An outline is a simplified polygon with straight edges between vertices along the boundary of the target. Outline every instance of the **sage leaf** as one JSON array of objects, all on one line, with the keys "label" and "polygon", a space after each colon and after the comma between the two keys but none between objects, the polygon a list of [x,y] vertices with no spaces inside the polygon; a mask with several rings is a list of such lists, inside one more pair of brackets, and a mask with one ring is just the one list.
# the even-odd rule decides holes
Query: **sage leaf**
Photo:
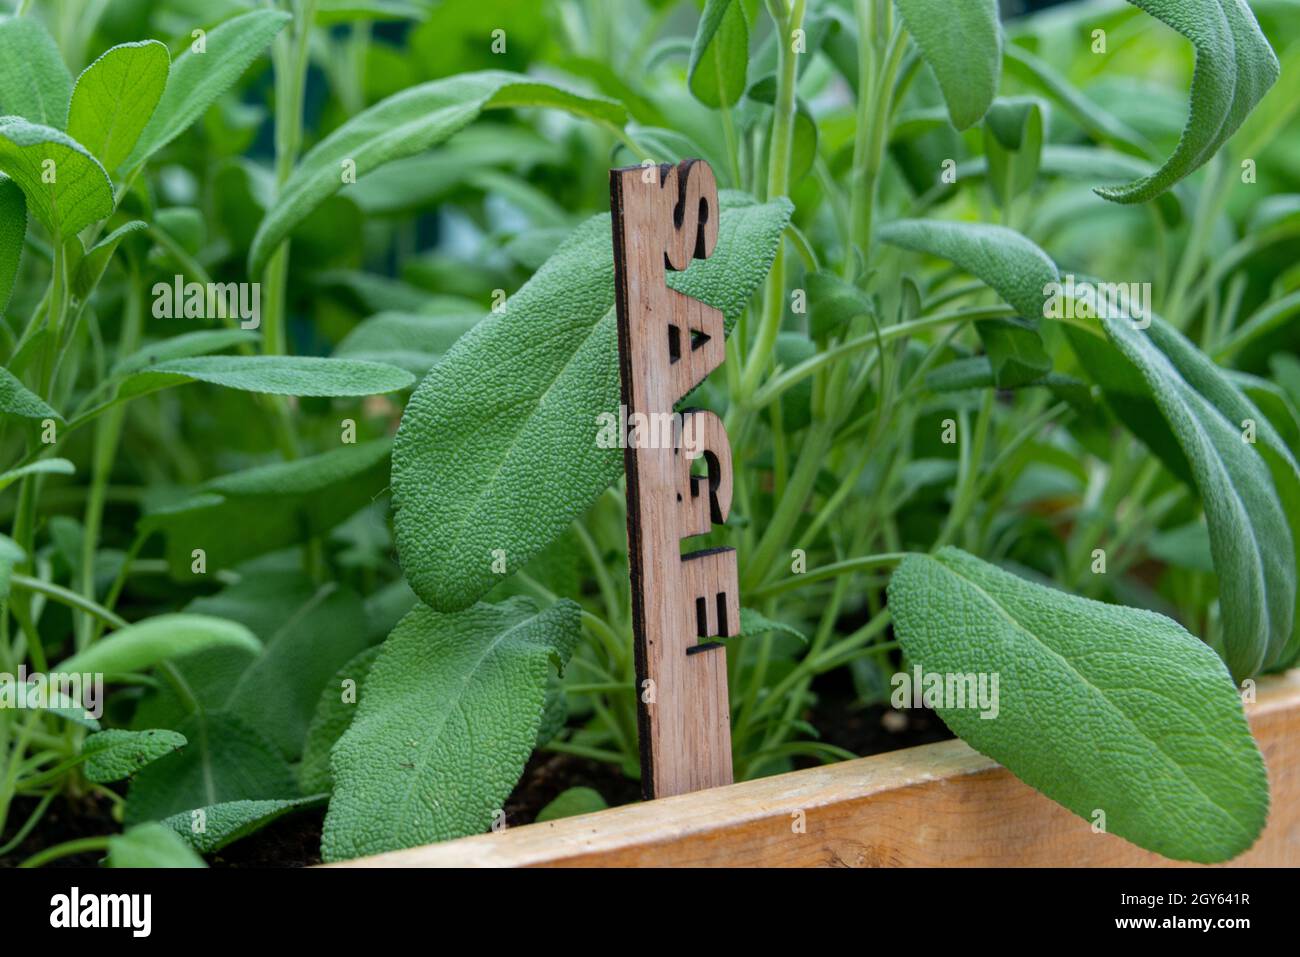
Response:
[{"label": "sage leaf", "polygon": [[203,547],[209,572],[322,535],[374,500],[387,487],[389,440],[383,439],[342,447],[297,460],[260,466],[221,476],[202,484],[189,499],[147,513],[144,522],[166,534],[165,554],[173,576],[183,579],[191,577],[191,549]]},{"label": "sage leaf", "polygon": [[0,170],[9,176],[22,189],[32,212],[57,238],[66,239],[87,226],[109,216],[114,208],[112,187],[107,174],[97,160],[78,143],[60,131],[48,126],[34,124],[17,117],[0,117]]},{"label": "sage leaf", "polygon": [[0,113],[23,117],[31,122],[63,130],[67,121],[72,85],[71,75],[63,61],[56,42],[42,22],[38,18],[10,16],[0,20]]},{"label": "sage leaf", "polygon": [[11,588],[11,580],[14,567],[25,560],[25,554],[22,548],[8,536],[0,534],[0,614],[5,613]]},{"label": "sage leaf", "polygon": [[[332,790],[333,780],[329,765],[331,749],[352,722],[368,674],[382,646],[374,646],[364,650],[345,663],[322,689],[310,724],[307,731],[298,772],[300,784],[305,794]],[[347,695],[344,685],[351,681]]]},{"label": "sage leaf", "polygon": [[397,367],[369,361],[308,356],[203,356],[162,361],[135,375],[123,385],[122,395],[133,396],[189,381],[199,381],[250,392],[285,395],[331,397],[365,396],[396,391],[406,388],[415,381],[413,374]]},{"label": "sage leaf", "polygon": [[121,226],[97,242],[90,250],[86,252],[77,265],[73,279],[73,290],[78,298],[85,300],[98,284],[119,244],[128,236],[148,229],[148,224],[136,219]]},{"label": "sage leaf", "polygon": [[1189,98],[1189,116],[1176,150],[1156,172],[1121,187],[1097,187],[1096,192],[1104,198],[1121,203],[1138,203],[1153,199],[1209,161],[1218,149],[1232,136],[1279,76],[1280,64],[1245,0],[1128,0],[1189,39],[1195,48],[1195,66]]},{"label": "sage leaf", "polygon": [[1172,620],[1151,612],[1101,603],[1031,583],[952,547],[931,556],[909,555],[897,569],[887,589],[896,632],[908,658],[927,673],[942,676],[983,676],[999,678],[995,713],[943,698],[935,707],[947,725],[971,746],[1008,767],[1017,777],[1088,821],[1102,810],[1107,831],[1173,859],[1210,863],[1227,860],[1252,846],[1265,824],[1269,797],[1267,776],[1232,680],[1215,652]]},{"label": "sage leaf", "polygon": [[991,361],[997,387],[1013,388],[1038,380],[1052,368],[1037,329],[1037,321],[1043,317],[1050,284],[1057,282],[1058,272],[1054,263],[1038,246],[1014,230],[994,225],[937,221],[901,220],[883,225],[878,234],[882,242],[947,259],[988,285],[1021,314],[1021,320],[997,319],[978,321],[975,325]]},{"label": "sage leaf", "polygon": [[82,770],[88,782],[101,783],[119,780],[132,776],[146,765],[185,746],[187,742],[184,736],[176,732],[163,729],[137,730],[109,729],[90,735],[85,740],[82,753],[87,756]]},{"label": "sage leaf", "polygon": [[71,673],[99,673],[120,675],[144,670],[161,662],[213,647],[228,646],[258,651],[261,646],[256,637],[243,625],[210,616],[177,613],[156,616],[117,630],[62,662],[59,669]]},{"label": "sage leaf", "polygon": [[[412,393],[395,440],[392,477],[396,543],[403,568],[413,590],[431,607],[446,611],[469,607],[501,579],[492,569],[493,550],[504,549],[509,570],[518,570],[569,526],[623,471],[623,450],[598,444],[602,413],[618,418],[620,394],[610,218],[602,214],[585,222],[541,269],[508,299],[505,309],[488,315],[457,341]],[[736,194],[722,193],[718,243],[712,256],[668,277],[669,286],[722,310],[730,327],[768,271],[792,208],[784,199],[761,205]]]},{"label": "sage leaf", "polygon": [[27,218],[25,197],[22,191],[12,179],[0,173],[0,317],[4,317],[16,280],[26,235]]},{"label": "sage leaf", "polygon": [[737,103],[745,91],[748,65],[749,29],[742,0],[707,0],[694,37],[688,69],[688,85],[693,95],[705,105],[715,108],[728,108]]},{"label": "sage leaf", "polygon": [[562,792],[540,810],[535,819],[538,823],[605,810],[608,806],[601,794],[590,787],[571,787]]},{"label": "sage leaf", "polygon": [[333,131],[303,157],[259,227],[249,254],[249,275],[259,276],[276,248],[306,216],[343,187],[342,167],[348,162],[357,179],[388,162],[422,152],[442,142],[473,121],[486,109],[518,107],[546,107],[562,109],[607,123],[622,124],[626,111],[612,100],[582,96],[527,76],[500,71],[485,71],[444,78],[409,88],[364,110]]},{"label": "sage leaf", "polygon": [[0,413],[28,418],[40,419],[49,418],[62,421],[62,417],[39,397],[32,392],[6,368],[0,367]]},{"label": "sage leaf", "polygon": [[166,46],[155,40],[115,45],[99,57],[80,75],[73,90],[68,118],[68,133],[99,159],[104,168],[111,172],[117,169],[132,151],[155,110],[166,88],[170,67],[170,55]]},{"label": "sage leaf", "polygon": [[425,314],[388,311],[379,313],[364,320],[352,329],[337,346],[334,353],[336,357],[367,360],[399,367],[421,377],[466,332],[482,318],[482,313],[458,314]]},{"label": "sage leaf", "polygon": [[795,627],[768,618],[756,610],[743,606],[740,610],[740,623],[739,632],[741,637],[754,637],[767,633],[781,633],[798,639],[805,644],[809,643],[806,635]]},{"label": "sage leaf", "polygon": [[159,823],[172,831],[199,854],[212,854],[242,838],[252,834],[289,813],[323,804],[326,796],[322,794],[303,798],[270,800],[236,800],[181,812],[162,819]]},{"label": "sage leaf", "polygon": [[71,461],[61,458],[47,458],[38,460],[27,465],[10,470],[0,474],[0,490],[6,488],[14,482],[27,475],[40,474],[75,474],[75,467]]},{"label": "sage leaf", "polygon": [[151,822],[131,828],[119,835],[114,835],[108,839],[106,866],[113,868],[202,868],[206,866],[200,857],[172,830],[160,824]]},{"label": "sage leaf", "polygon": [[497,605],[482,604],[450,615],[417,605],[388,637],[370,672],[352,724],[334,748],[331,761],[335,785],[324,827],[321,852],[327,861],[334,861],[483,832],[516,782],[533,747],[542,715],[547,676],[568,658],[580,638],[580,607],[564,599],[542,612],[528,599],[517,597]]},{"label": "sage leaf", "polygon": [[300,796],[290,766],[269,741],[232,715],[198,712],[175,728],[189,740],[187,747],[149,764],[135,776],[128,792],[125,817],[127,825],[148,821],[159,821],[177,814],[233,801],[294,799]]},{"label": "sage leaf", "polygon": [[237,345],[251,345],[261,338],[256,331],[237,329],[211,329],[179,334],[150,344],[119,360],[111,372],[114,377],[124,377],[171,360],[213,354]]},{"label": "sage leaf", "polygon": [[1001,69],[1002,37],[996,0],[965,0],[956,4],[943,0],[894,0],[908,30],[914,38],[925,61],[934,72],[944,96],[953,126],[958,130],[965,130],[980,121],[993,101]]},{"label": "sage leaf", "polygon": [[191,126],[247,69],[291,18],[288,13],[274,10],[254,10],[223,22],[207,33],[204,52],[186,51],[172,65],[165,89],[156,107],[123,165],[129,169],[140,165]]}]

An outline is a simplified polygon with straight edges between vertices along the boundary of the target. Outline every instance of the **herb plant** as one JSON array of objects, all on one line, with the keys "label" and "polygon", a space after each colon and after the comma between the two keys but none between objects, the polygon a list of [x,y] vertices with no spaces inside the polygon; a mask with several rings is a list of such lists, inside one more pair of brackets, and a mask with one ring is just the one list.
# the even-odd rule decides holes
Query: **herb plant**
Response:
[{"label": "herb plant", "polygon": [[[703,157],[723,187],[717,252],[668,280],[726,315],[729,361],[689,400],[724,415],[736,462],[734,515],[716,541],[738,548],[744,612],[727,650],[738,778],[854,756],[819,726],[818,703],[832,680],[851,685],[858,708],[888,701],[893,674],[998,676],[997,714],[934,701],[952,731],[1076,814],[1172,859],[1226,861],[1254,843],[1268,814],[1268,780],[1240,703],[1259,677],[1296,664],[1300,497],[1297,237],[1300,221],[1294,5],[1280,0],[1143,0],[1079,3],[1003,20],[994,0],[639,0],[89,3],[22,0],[0,24],[0,512],[0,858],[34,865],[85,852],[118,864],[196,865],[283,816],[324,812],[321,856],[332,861],[476,833],[504,823],[503,806],[533,753],[569,755],[638,777],[636,688],[628,597],[617,348],[607,169]],[[35,674],[102,676],[108,689],[98,715],[50,683],[27,686]],[[99,836],[44,840],[54,802],[103,817]],[[601,806],[598,792],[567,790],[543,818]]]}]

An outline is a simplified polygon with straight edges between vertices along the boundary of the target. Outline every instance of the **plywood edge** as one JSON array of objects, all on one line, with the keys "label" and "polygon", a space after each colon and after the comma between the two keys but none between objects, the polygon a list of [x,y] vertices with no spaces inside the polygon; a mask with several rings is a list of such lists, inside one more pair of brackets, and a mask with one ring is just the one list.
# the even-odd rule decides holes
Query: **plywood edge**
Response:
[{"label": "plywood edge", "polygon": [[[1045,865],[1166,865],[1172,862],[1091,827],[962,742],[953,740],[673,797],[345,862],[347,866],[376,867],[501,866],[590,866]],[[1246,709],[1269,768],[1272,805],[1268,827],[1256,845],[1232,863],[1300,867],[1300,670],[1260,680],[1257,702]]]}]

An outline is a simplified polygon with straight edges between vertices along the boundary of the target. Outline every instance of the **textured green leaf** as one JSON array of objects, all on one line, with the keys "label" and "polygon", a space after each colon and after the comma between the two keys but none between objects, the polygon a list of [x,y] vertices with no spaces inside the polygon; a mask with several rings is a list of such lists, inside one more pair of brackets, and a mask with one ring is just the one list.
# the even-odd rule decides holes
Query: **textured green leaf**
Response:
[{"label": "textured green leaf", "polygon": [[304,741],[317,703],[337,669],[367,647],[369,640],[361,601],[353,591],[330,584],[320,589],[268,642],[264,653],[241,675],[224,707],[273,743],[291,761],[302,756]]},{"label": "textured green leaf", "polygon": [[230,88],[291,18],[289,14],[273,10],[254,10],[221,23],[206,34],[206,51],[200,54],[189,49],[173,63],[163,94],[125,164],[128,169],[139,165],[172,141],[203,115],[224,92]]},{"label": "textured green leaf", "polygon": [[4,613],[7,605],[11,587],[11,579],[14,567],[25,560],[25,554],[21,547],[8,536],[0,534],[0,616]]},{"label": "textured green leaf", "polygon": [[1034,185],[1041,163],[1046,124],[1046,104],[1033,97],[998,98],[990,108],[985,120],[984,148],[988,166],[989,184],[998,203],[1004,207],[1017,196],[1030,190]]},{"label": "textured green leaf", "polygon": [[25,197],[22,191],[12,179],[0,173],[0,319],[5,314],[17,276],[26,235],[27,218]]},{"label": "textured green leaf", "polygon": [[132,776],[146,765],[185,746],[187,742],[184,736],[174,731],[160,729],[138,730],[110,729],[90,735],[83,744],[83,753],[87,756],[84,766],[85,777],[91,782],[100,783],[119,780]]},{"label": "textured green leaf", "polygon": [[159,824],[170,829],[188,845],[201,854],[212,854],[242,838],[250,835],[291,812],[324,804],[325,794],[295,799],[230,801],[198,809],[183,811],[163,819]]},{"label": "textured green leaf", "polygon": [[609,807],[600,793],[590,787],[572,787],[562,792],[539,811],[535,820],[539,823],[574,816],[591,813],[605,809]]},{"label": "textured green leaf", "polygon": [[964,0],[956,4],[945,0],[894,0],[907,28],[915,39],[922,55],[937,77],[954,127],[963,130],[977,123],[985,114],[994,98],[1001,69],[1002,37],[996,0]]},{"label": "textured green leaf", "polygon": [[160,824],[151,822],[134,827],[121,834],[109,837],[106,860],[107,866],[114,868],[202,868],[206,866],[200,857],[172,830]]},{"label": "textured green leaf", "polygon": [[1043,317],[1047,285],[1058,280],[1056,265],[1039,247],[1019,233],[1001,226],[960,222],[900,220],[883,225],[878,235],[883,242],[949,260],[991,287],[1027,321],[1035,322]]},{"label": "textured green leaf", "polygon": [[118,246],[128,235],[148,229],[148,224],[136,219],[121,226],[95,244],[81,259],[77,265],[73,279],[73,290],[78,298],[85,299],[99,282],[112,257]]},{"label": "textured green leaf", "polygon": [[195,358],[172,359],[159,362],[132,377],[123,387],[123,395],[136,395],[192,380],[253,392],[284,395],[333,397],[364,396],[391,392],[406,388],[414,382],[414,376],[403,369],[370,361],[306,356],[200,356]]},{"label": "textured green leaf", "polygon": [[981,711],[946,699],[936,709],[947,724],[971,746],[1007,766],[1016,776],[1088,821],[1101,809],[1108,831],[1173,859],[1214,862],[1230,859],[1252,845],[1264,826],[1268,808],[1268,780],[1231,678],[1213,651],[1173,621],[1151,612],[1095,602],[1026,581],[950,547],[932,556],[910,556],[901,563],[889,585],[889,607],[905,654],[925,672],[940,675],[998,675],[997,717],[984,719]]},{"label": "textured green leaf", "polygon": [[[364,688],[365,680],[382,646],[374,646],[364,650],[344,664],[321,690],[314,714],[308,728],[299,770],[299,781],[304,792],[309,793],[332,790],[333,780],[329,765],[331,749],[351,723]],[[346,682],[352,682],[347,687],[349,693],[345,695]]]},{"label": "textured green leaf", "polygon": [[28,418],[42,419],[49,418],[62,421],[62,417],[52,408],[30,390],[6,368],[0,367],[0,413]]},{"label": "textured green leaf", "polygon": [[804,643],[808,644],[808,639],[805,634],[792,626],[770,619],[753,609],[742,606],[740,613],[740,637],[754,637],[762,634],[775,632],[784,634],[797,638]]},{"label": "textured green leaf", "polygon": [[879,237],[884,242],[949,260],[987,284],[1020,313],[1022,321],[986,320],[975,323],[991,362],[998,387],[1013,388],[1039,379],[1052,367],[1037,330],[1037,322],[1043,317],[1048,285],[1058,280],[1056,265],[1040,248],[1017,232],[1003,227],[971,223],[911,220],[899,220],[881,227]]},{"label": "textured green leaf", "polygon": [[322,856],[333,861],[477,833],[487,828],[517,780],[532,749],[542,717],[546,680],[556,661],[566,661],[580,637],[580,608],[565,599],[541,613],[529,600],[516,597],[498,605],[482,605],[446,615],[420,605],[411,611],[387,640],[371,670],[353,722],[333,750],[331,764],[335,785],[322,837]]},{"label": "textured green leaf", "polygon": [[1095,192],[1107,199],[1122,203],[1138,203],[1153,199],[1209,161],[1217,150],[1231,137],[1279,76],[1280,65],[1245,0],[1128,0],[1188,38],[1195,48],[1196,64],[1191,86],[1188,121],[1175,151],[1158,171],[1122,187],[1100,187]]},{"label": "textured green leaf", "polygon": [[112,371],[113,376],[123,376],[146,369],[171,360],[206,355],[222,351],[236,345],[256,343],[261,336],[252,330],[232,329],[214,329],[184,333],[151,343],[119,361]]},{"label": "textured green leaf", "polygon": [[87,67],[80,76],[72,93],[68,122],[68,133],[97,157],[107,171],[115,171],[132,151],[155,110],[166,88],[170,69],[170,55],[166,46],[156,39],[113,46]]},{"label": "textured green leaf", "polygon": [[213,479],[201,485],[191,499],[147,514],[144,521],[161,529],[167,537],[166,554],[174,576],[191,578],[192,549],[204,548],[209,574],[245,560],[322,535],[374,500],[387,487],[389,440],[385,439],[340,448],[302,459],[252,468]]},{"label": "textured green leaf", "polygon": [[62,130],[66,124],[72,87],[72,77],[62,59],[56,42],[39,19],[28,16],[0,18],[0,114],[20,116],[32,122]]},{"label": "textured green leaf", "polygon": [[[393,472],[396,541],[407,580],[424,601],[443,611],[468,607],[500,580],[492,567],[494,549],[505,549],[508,571],[517,570],[556,537],[623,473],[622,450],[597,446],[601,413],[618,414],[620,390],[609,217],[602,214],[587,221],[500,311],[489,315],[459,340],[421,382],[407,406],[394,447]],[[762,205],[724,192],[718,243],[712,256],[668,277],[669,286],[720,309],[732,324],[768,271],[791,210],[785,199]]]},{"label": "textured green leaf", "polygon": [[190,741],[187,747],[148,765],[134,777],[128,793],[125,815],[127,824],[161,820],[197,808],[209,807],[233,801],[293,799],[300,796],[291,768],[270,742],[231,715],[199,713],[179,724],[176,729]]},{"label": "textured green leaf", "polygon": [[113,210],[113,190],[107,174],[97,160],[79,144],[60,131],[49,126],[37,125],[17,117],[0,117],[0,169],[22,189],[32,212],[58,238],[67,238],[89,225],[110,215]]},{"label": "textured green leaf", "polygon": [[428,314],[397,312],[381,312],[364,320],[350,331],[334,351],[336,357],[368,360],[396,366],[421,377],[466,332],[482,318],[482,313],[462,314]]},{"label": "textured green leaf", "polygon": [[240,624],[209,616],[178,613],[156,616],[117,630],[64,661],[59,666],[62,671],[85,673],[125,674],[144,670],[161,662],[217,646],[231,646],[260,650],[261,644],[250,631]]},{"label": "textured green leaf", "polygon": [[440,143],[476,119],[485,109],[519,107],[552,107],[621,126],[626,112],[613,101],[582,96],[527,76],[499,71],[487,71],[444,78],[407,89],[355,115],[304,155],[261,224],[249,254],[249,275],[260,275],[273,252],[296,225],[323,202],[343,187],[343,163],[352,161],[357,180],[386,163],[424,151]]},{"label": "textured green leaf", "polygon": [[[1157,315],[1148,330],[1138,330],[1127,320],[1107,317],[1102,320],[1109,339],[1139,373],[1189,463],[1191,474],[1204,504],[1219,583],[1227,663],[1237,679],[1253,676],[1277,661],[1292,634],[1297,614],[1297,536],[1300,532],[1300,476],[1290,450],[1271,424],[1215,364]],[[1254,421],[1258,437],[1255,445],[1244,442],[1244,420]]]},{"label": "textured green leaf", "polygon": [[728,108],[738,102],[746,88],[748,60],[749,31],[743,3],[739,0],[707,0],[695,34],[688,69],[688,85],[695,97],[708,106]]}]

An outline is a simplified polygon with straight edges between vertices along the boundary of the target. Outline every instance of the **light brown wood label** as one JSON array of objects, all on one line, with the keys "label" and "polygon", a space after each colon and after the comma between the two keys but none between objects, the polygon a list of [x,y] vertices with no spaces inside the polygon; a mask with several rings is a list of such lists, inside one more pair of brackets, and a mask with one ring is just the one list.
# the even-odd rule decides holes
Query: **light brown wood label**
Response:
[{"label": "light brown wood label", "polygon": [[[710,256],[717,242],[719,210],[715,177],[706,162],[697,161],[611,170],[611,202],[623,405],[626,424],[627,515],[634,637],[636,646],[643,786],[647,797],[659,797],[732,783],[732,770],[725,649],[712,638],[739,634],[738,566],[734,549],[719,548],[683,553],[682,540],[706,533],[727,519],[732,499],[732,453],[722,421],[712,412],[689,409],[675,415],[675,405],[726,358],[723,313],[666,285],[666,273]],[[692,465],[702,458],[708,474],[692,475]]]}]

